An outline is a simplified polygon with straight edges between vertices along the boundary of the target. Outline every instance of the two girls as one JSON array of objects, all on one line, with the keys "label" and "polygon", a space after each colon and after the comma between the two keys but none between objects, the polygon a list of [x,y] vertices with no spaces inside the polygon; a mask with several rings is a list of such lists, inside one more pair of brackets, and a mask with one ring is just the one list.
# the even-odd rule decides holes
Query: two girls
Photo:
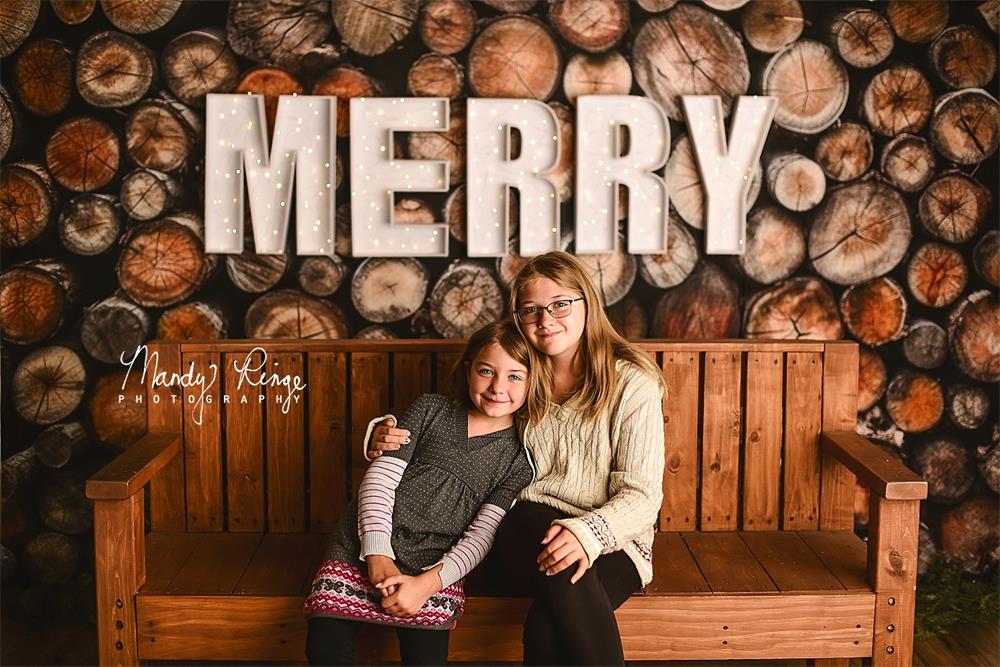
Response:
[{"label": "two girls", "polygon": [[[661,373],[646,355],[615,332],[606,316],[599,296],[581,263],[568,253],[554,252],[532,258],[514,280],[511,290],[511,308],[516,325],[530,345],[531,373],[542,389],[527,397],[530,418],[522,438],[536,464],[536,473],[500,526],[487,566],[496,583],[510,592],[534,597],[524,625],[524,664],[543,665],[565,664],[624,665],[624,658],[614,610],[652,578],[652,548],[657,514],[661,503],[664,454]],[[383,424],[374,429],[370,449],[389,457],[413,431],[402,421],[395,429]]]}]

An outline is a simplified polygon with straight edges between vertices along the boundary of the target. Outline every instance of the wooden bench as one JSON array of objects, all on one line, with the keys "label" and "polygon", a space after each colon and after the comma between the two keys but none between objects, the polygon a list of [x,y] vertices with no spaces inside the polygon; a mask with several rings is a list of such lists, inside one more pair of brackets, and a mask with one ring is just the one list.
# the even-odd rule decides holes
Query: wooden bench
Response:
[{"label": "wooden bench", "polygon": [[[669,394],[664,404],[666,460],[652,584],[617,611],[627,660],[657,660],[813,658],[825,664],[846,665],[849,657],[871,656],[875,665],[911,664],[920,499],[926,497],[926,483],[855,433],[858,346],[850,342],[727,341],[643,341],[641,345],[662,369]],[[94,500],[99,647],[101,664],[136,664],[143,659],[304,661],[305,628],[300,609],[327,535],[366,468],[358,449],[369,419],[388,410],[401,411],[421,392],[448,390],[445,378],[462,345],[456,341],[293,341],[152,342],[160,371],[194,370],[214,379],[199,410],[200,387],[153,387],[152,364],[147,379],[148,434],[87,482],[87,495]],[[521,624],[528,600],[498,596],[471,586],[466,615],[452,636],[452,661],[519,661]],[[284,387],[239,385],[234,362],[242,364],[257,345],[266,349],[268,372],[301,376],[308,388],[283,412]],[[852,533],[855,478],[871,489],[870,535],[867,545]],[[395,642],[383,627],[361,637],[364,660],[394,660]]]}]

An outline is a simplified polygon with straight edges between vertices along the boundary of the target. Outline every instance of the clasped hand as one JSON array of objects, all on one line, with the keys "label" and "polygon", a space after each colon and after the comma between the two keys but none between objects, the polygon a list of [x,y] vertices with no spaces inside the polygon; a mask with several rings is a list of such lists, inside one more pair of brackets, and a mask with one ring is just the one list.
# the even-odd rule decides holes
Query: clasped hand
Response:
[{"label": "clasped hand", "polygon": [[570,584],[575,584],[585,573],[589,566],[589,559],[577,537],[569,530],[557,524],[549,527],[541,542],[545,547],[536,559],[539,566],[539,571],[544,571],[547,576],[552,576],[576,564],[576,570],[570,579]]},{"label": "clasped hand", "polygon": [[393,560],[385,556],[372,556],[366,557],[370,581],[382,594],[381,606],[386,613],[395,617],[407,617],[415,615],[431,596],[441,590],[441,581],[438,573],[439,565],[416,576],[402,575]]}]

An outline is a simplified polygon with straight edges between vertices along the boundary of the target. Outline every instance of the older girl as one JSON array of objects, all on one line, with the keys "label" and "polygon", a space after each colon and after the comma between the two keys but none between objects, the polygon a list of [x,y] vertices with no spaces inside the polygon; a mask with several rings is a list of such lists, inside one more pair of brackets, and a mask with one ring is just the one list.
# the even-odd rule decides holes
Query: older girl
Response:
[{"label": "older girl", "polygon": [[462,579],[489,551],[497,526],[519,492],[533,478],[530,463],[519,437],[515,417],[534,392],[529,377],[529,347],[519,331],[510,322],[497,322],[471,336],[455,372],[457,389],[454,398],[429,393],[417,398],[400,423],[411,435],[406,443],[372,463],[361,482],[358,500],[350,505],[339,522],[305,604],[308,623],[307,656],[312,664],[354,665],[354,640],[359,622],[396,626],[404,665],[446,664],[449,632],[463,612]]},{"label": "older girl", "polygon": [[[605,315],[599,296],[580,262],[567,253],[555,252],[533,258],[517,276],[511,287],[511,306],[516,324],[531,345],[532,369],[544,390],[528,400],[532,416],[522,437],[537,466],[535,479],[517,496],[519,501],[502,521],[490,559],[491,571],[508,590],[534,597],[524,625],[523,643],[525,664],[625,664],[614,611],[633,593],[652,579],[652,548],[657,514],[661,503],[664,453],[661,374],[647,356],[616,333]],[[407,430],[380,425],[374,432],[371,449],[389,453],[407,436]]]}]

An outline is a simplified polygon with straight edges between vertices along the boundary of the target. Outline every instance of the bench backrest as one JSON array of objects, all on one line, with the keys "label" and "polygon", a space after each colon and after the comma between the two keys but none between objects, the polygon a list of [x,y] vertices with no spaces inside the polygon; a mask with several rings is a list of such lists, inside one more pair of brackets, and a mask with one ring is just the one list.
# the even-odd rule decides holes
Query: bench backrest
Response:
[{"label": "bench backrest", "polygon": [[[146,378],[149,430],[183,433],[183,454],[154,477],[150,487],[150,517],[153,530],[257,532],[328,532],[365,471],[359,447],[369,419],[389,411],[401,414],[415,397],[427,391],[449,392],[447,376],[464,343],[442,340],[340,341],[227,340],[206,342],[155,341],[147,346],[160,371],[203,373],[208,387],[201,402],[202,387],[155,386],[152,363]],[[853,341],[643,341],[639,343],[662,369],[668,394],[664,404],[666,459],[659,527],[663,530],[808,530],[852,527],[853,477],[840,464],[821,455],[817,439],[821,430],[854,430],[856,414],[857,346]],[[268,375],[300,377],[308,387],[284,408],[288,387],[267,383],[262,388],[247,381],[240,387],[240,367],[259,368],[265,353]],[[246,379],[259,384],[262,371],[246,372]]]}]

